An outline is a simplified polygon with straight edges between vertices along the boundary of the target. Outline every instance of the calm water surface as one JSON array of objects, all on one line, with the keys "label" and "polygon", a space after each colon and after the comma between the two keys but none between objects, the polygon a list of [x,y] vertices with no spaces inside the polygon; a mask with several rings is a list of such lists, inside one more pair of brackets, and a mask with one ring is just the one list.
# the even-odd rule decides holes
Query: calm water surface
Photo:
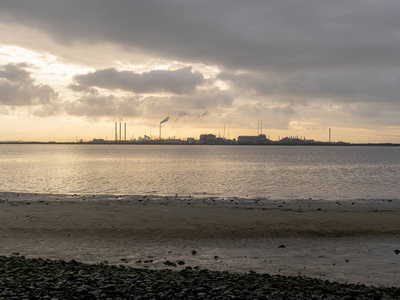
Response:
[{"label": "calm water surface", "polygon": [[380,147],[336,147],[240,146],[184,146],[162,145],[0,145],[0,191],[51,193],[108,194],[138,194],[210,196],[264,197],[270,199],[371,199],[400,198],[400,148]]}]

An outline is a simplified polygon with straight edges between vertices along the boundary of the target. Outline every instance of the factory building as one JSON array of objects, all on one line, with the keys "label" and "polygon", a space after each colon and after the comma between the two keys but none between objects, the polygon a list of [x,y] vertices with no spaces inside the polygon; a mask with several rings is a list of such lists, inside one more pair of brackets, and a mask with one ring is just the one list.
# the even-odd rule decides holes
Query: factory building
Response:
[{"label": "factory building", "polygon": [[238,139],[238,144],[266,144],[270,143],[270,142],[269,138],[268,140],[265,134],[260,134],[256,136],[239,136]]},{"label": "factory building", "polygon": [[299,144],[297,145],[304,144],[312,144],[316,142],[313,140],[306,139],[305,137],[301,138],[295,137],[286,137],[279,140],[279,142],[277,143],[282,144],[294,145]]}]

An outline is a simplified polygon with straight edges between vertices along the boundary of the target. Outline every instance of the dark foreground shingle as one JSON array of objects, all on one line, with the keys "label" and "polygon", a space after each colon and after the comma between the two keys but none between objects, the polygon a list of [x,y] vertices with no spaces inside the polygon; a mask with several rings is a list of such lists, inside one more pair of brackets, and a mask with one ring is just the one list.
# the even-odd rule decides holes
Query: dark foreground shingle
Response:
[{"label": "dark foreground shingle", "polygon": [[19,256],[7,257],[1,256],[0,261],[0,299],[400,299],[400,288],[390,287],[372,287],[363,285],[343,284],[300,276],[292,277],[276,275],[260,274],[253,272],[244,274],[203,270],[195,270],[189,267],[180,271],[170,270],[151,270],[111,265],[105,263],[93,264],[83,264],[73,260],[68,262],[60,260],[28,259]]}]

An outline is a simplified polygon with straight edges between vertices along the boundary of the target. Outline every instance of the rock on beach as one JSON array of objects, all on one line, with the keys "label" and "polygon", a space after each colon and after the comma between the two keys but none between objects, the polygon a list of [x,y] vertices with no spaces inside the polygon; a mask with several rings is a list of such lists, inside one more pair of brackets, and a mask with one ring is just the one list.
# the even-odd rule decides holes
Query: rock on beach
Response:
[{"label": "rock on beach", "polygon": [[262,274],[251,272],[243,274],[224,271],[195,270],[189,267],[179,271],[171,270],[156,270],[140,269],[118,265],[109,265],[105,263],[91,264],[85,264],[72,260],[68,262],[61,260],[35,259],[27,259],[22,256],[14,256],[10,257],[0,256],[0,299],[152,299],[398,299],[400,294],[400,288],[392,287],[376,287],[353,284],[343,284],[300,276],[286,276]]}]

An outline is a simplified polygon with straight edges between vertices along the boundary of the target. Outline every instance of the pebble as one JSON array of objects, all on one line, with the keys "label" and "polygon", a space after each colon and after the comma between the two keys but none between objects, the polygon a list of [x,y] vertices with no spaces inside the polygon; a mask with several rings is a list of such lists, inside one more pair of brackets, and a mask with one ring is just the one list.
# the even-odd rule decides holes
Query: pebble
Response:
[{"label": "pebble", "polygon": [[0,257],[0,299],[218,299],[355,299],[397,299],[400,294],[400,288],[379,286],[375,287],[358,284],[343,284],[301,276],[288,276],[261,274],[255,272],[243,273],[233,273],[225,271],[213,271],[188,267],[179,271],[167,269],[161,270],[153,270],[101,263],[95,264],[84,264],[74,260],[67,262],[62,260],[28,259],[20,256]]},{"label": "pebble", "polygon": [[175,267],[178,265],[176,263],[172,262],[167,260],[167,261],[164,262],[164,265],[168,266],[172,266]]}]

